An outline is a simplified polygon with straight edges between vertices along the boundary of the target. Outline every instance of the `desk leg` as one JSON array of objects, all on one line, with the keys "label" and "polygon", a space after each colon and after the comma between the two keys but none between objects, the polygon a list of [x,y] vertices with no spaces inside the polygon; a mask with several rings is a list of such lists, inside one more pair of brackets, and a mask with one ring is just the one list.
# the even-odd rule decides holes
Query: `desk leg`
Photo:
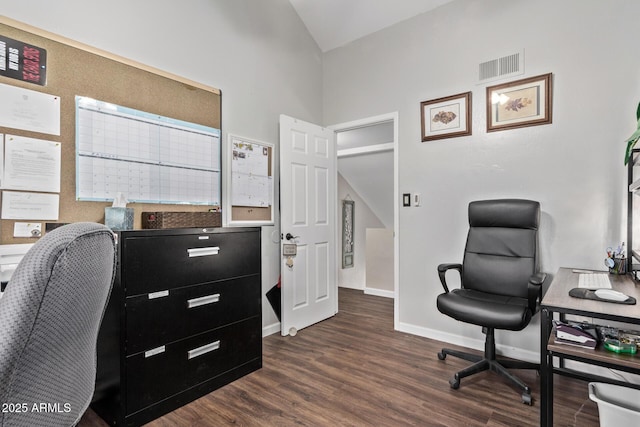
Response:
[{"label": "desk leg", "polygon": [[540,370],[540,427],[553,426],[553,359],[547,350],[548,341],[551,333],[552,315],[548,309],[542,309],[541,314],[540,339],[540,353],[541,357]]}]

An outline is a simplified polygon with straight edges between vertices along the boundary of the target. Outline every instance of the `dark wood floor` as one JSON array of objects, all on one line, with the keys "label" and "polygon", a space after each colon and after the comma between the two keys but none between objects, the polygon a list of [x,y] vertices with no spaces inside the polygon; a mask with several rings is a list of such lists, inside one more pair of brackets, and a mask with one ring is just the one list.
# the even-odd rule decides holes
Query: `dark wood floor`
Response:
[{"label": "dark wood floor", "polygon": [[[463,380],[459,390],[452,390],[447,381],[453,373],[470,363],[451,357],[439,362],[436,354],[442,346],[441,342],[393,331],[393,300],[366,295],[361,292],[341,288],[339,295],[339,312],[335,317],[300,331],[295,337],[268,336],[263,341],[264,356],[262,369],[193,402],[148,424],[153,427],[176,426],[382,426],[539,426],[539,380],[534,371],[518,371],[519,376],[533,389],[534,406],[522,405],[519,392],[494,374],[485,372]],[[599,426],[597,405],[588,398],[586,382],[555,376],[555,426]],[[80,421],[80,427],[107,426],[90,409]]]}]

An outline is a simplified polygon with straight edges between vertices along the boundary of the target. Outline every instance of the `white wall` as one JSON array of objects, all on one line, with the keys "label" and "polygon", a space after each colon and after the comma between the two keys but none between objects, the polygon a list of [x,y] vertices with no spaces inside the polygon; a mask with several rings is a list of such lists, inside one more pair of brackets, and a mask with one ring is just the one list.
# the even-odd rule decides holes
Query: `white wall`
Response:
[{"label": "white wall", "polygon": [[355,190],[386,228],[393,229],[394,219],[394,151],[382,151],[343,157],[338,157],[338,171],[354,190]]},{"label": "white wall", "polygon": [[366,284],[365,293],[378,295],[388,297],[394,297],[394,247],[393,229],[375,228],[366,228]]},{"label": "white wall", "polygon": [[[26,1],[0,0],[0,11],[5,16],[195,81],[222,89],[222,142],[227,143],[227,133],[278,144],[278,116],[283,113],[314,123],[322,123],[322,62],[321,53],[288,0],[271,0],[267,2],[252,0],[190,0],[186,2],[171,0],[113,0],[106,2],[79,0],[34,0]],[[279,230],[275,227],[263,227],[263,293],[277,282],[279,271]],[[267,301],[263,297],[263,326],[273,325],[278,322]],[[55,69],[49,69],[47,73],[56,73]],[[275,222],[279,225],[279,211]]]},{"label": "white wall", "polygon": [[[541,252],[543,270],[552,274],[561,266],[602,268],[605,247],[619,244],[624,235],[626,205],[624,156],[625,140],[635,129],[635,110],[640,97],[640,57],[633,31],[640,12],[640,1],[537,0],[459,0],[324,54],[324,122],[338,123],[392,111],[399,111],[399,192],[422,193],[422,207],[400,208],[400,242],[399,329],[480,348],[484,339],[479,327],[468,326],[440,314],[435,307],[436,296],[442,291],[435,268],[441,262],[461,262],[467,227],[466,207],[470,200],[499,197],[531,198],[542,202]],[[485,85],[477,85],[478,63],[519,51],[525,48],[525,77],[553,72],[553,124],[491,133],[486,133]],[[473,136],[421,143],[419,102],[468,91],[473,91]],[[497,340],[510,354],[535,360],[539,349],[538,318],[523,333],[498,332]]]},{"label": "white wall", "polygon": [[[339,235],[342,236],[342,201],[346,199],[354,201],[354,266],[349,268],[342,268],[341,260],[338,265],[338,285],[341,287],[363,290],[366,285],[366,229],[369,227],[384,227],[384,225],[361,197],[339,173],[338,176],[338,201],[337,206],[340,211],[338,225],[340,231]],[[337,245],[338,249],[341,254],[342,248],[342,241],[341,238]]]},{"label": "white wall", "polygon": [[341,152],[359,148],[373,148],[380,145],[394,143],[394,121],[388,121],[381,123],[337,132],[336,137],[338,152],[338,171],[366,202],[371,209],[387,228],[393,228],[394,220],[394,151],[370,152],[371,153],[343,156]]}]

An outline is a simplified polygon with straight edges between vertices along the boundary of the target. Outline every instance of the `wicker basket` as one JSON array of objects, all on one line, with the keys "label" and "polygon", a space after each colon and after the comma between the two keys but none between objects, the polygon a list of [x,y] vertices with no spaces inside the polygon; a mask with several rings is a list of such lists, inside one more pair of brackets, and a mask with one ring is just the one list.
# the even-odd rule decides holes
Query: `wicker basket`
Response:
[{"label": "wicker basket", "polygon": [[162,211],[158,212],[142,212],[142,229],[163,229],[178,228],[201,227],[207,228],[210,227],[219,227],[222,225],[221,212],[173,212]]}]

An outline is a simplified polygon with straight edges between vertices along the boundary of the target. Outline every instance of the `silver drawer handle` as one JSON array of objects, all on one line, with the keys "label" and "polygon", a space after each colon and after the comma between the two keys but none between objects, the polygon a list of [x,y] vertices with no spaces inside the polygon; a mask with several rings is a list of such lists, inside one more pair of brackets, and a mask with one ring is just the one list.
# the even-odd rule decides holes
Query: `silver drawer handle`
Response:
[{"label": "silver drawer handle", "polygon": [[220,299],[220,294],[218,293],[219,294],[214,294],[193,299],[187,300],[187,304],[189,309],[197,307],[204,305],[218,302]]},{"label": "silver drawer handle", "polygon": [[153,299],[165,297],[169,295],[169,290],[162,290],[164,291],[160,291],[151,293],[148,294],[148,299]]},{"label": "silver drawer handle", "polygon": [[219,340],[212,343],[196,348],[192,350],[188,351],[188,359],[191,359],[205,354],[215,350],[219,349],[220,345],[220,340]]},{"label": "silver drawer handle", "polygon": [[144,357],[146,358],[165,352],[165,345],[158,347],[147,351],[144,353]]},{"label": "silver drawer handle", "polygon": [[216,246],[217,247],[213,247],[193,248],[187,249],[188,255],[190,257],[197,257],[204,256],[217,255],[219,252],[220,248]]}]

